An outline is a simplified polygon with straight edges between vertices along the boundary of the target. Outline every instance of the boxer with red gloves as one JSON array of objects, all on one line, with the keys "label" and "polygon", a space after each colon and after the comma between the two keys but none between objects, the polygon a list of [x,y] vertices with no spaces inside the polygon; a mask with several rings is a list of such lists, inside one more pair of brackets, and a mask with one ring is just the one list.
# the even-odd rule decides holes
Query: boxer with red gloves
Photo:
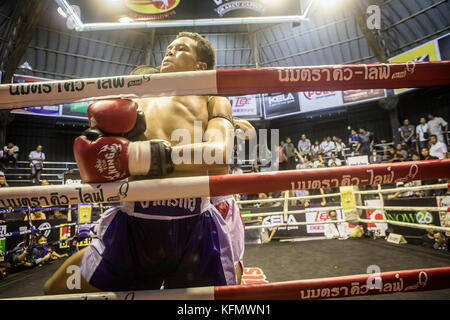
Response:
[{"label": "boxer with red gloves", "polygon": [[[186,198],[171,198],[170,194],[163,200],[127,202],[102,214],[97,226],[97,236],[88,247],[69,257],[52,277],[45,283],[44,292],[48,294],[75,293],[101,291],[147,290],[165,288],[180,288],[237,284],[236,262],[242,255],[242,248],[235,249],[231,238],[236,234],[230,231],[231,225],[243,226],[236,220],[238,212],[229,215],[215,208],[208,197]],[[233,149],[233,124],[231,106],[226,97],[190,96],[170,96],[129,100],[121,99],[109,99],[96,102],[89,107],[90,128],[74,142],[74,153],[84,181],[92,182],[112,181],[130,176],[170,177],[196,176],[228,173],[229,151]],[[215,52],[211,44],[197,33],[180,33],[168,47],[160,68],[161,73],[215,69]],[[80,287],[67,286],[73,282],[71,269],[74,265],[80,267]],[[171,161],[171,154],[179,156],[183,161]],[[202,155],[200,161],[196,161],[196,154]],[[197,133],[201,134],[200,139],[195,139]],[[234,223],[228,223],[231,216]],[[243,229],[239,236],[243,236]]]},{"label": "boxer with red gloves", "polygon": [[144,141],[132,141],[139,138],[146,130],[145,115],[138,108],[137,102],[126,99],[108,99],[94,102],[88,108],[88,116],[90,127],[79,137],[74,140],[74,154],[83,181],[88,183],[114,181],[120,179],[124,179],[130,176],[162,177],[173,171],[173,164],[171,158],[171,146],[169,142],[159,139]]}]

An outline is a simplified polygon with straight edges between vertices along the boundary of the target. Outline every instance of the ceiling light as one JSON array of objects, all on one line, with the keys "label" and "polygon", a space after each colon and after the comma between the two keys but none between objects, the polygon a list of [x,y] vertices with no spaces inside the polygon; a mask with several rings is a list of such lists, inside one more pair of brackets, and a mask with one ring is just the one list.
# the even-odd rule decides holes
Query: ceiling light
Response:
[{"label": "ceiling light", "polygon": [[61,7],[59,7],[58,6],[57,11],[62,17],[67,18],[67,14],[63,11]]},{"label": "ceiling light", "polygon": [[129,23],[133,22],[133,19],[129,17],[121,17],[120,19],[119,17],[119,22],[122,23]]}]

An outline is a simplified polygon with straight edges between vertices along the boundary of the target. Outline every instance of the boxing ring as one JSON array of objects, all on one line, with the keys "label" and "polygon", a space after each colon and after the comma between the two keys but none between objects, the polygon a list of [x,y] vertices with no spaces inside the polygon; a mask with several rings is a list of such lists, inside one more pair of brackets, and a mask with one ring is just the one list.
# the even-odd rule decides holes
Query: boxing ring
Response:
[{"label": "boxing ring", "polygon": [[[441,86],[450,86],[450,62],[431,62],[425,63],[386,64],[233,70],[203,71],[166,74],[58,81],[28,84],[0,85],[0,109],[6,109],[33,106],[36,102],[54,104],[113,97],[127,98],[172,95],[237,95],[242,94],[315,90],[369,89],[386,88]],[[340,194],[341,200],[344,219],[336,222],[363,223],[396,223],[389,220],[375,220],[361,219],[360,212],[373,207],[363,206],[357,199],[364,193],[380,194],[390,192],[385,190],[357,191],[356,186],[388,184],[418,180],[430,180],[450,177],[450,159],[316,169],[215,176],[192,177],[75,185],[9,188],[0,190],[0,208],[40,207],[53,204],[70,205],[85,203],[103,203],[137,201],[165,200],[170,198],[205,197],[235,194],[250,194],[291,190],[304,190],[324,188],[342,188]],[[110,292],[28,297],[24,298],[48,300],[110,299],[233,300],[270,300],[274,299],[301,300],[339,298],[395,293],[450,289],[450,266],[441,267],[391,271],[311,279],[257,284],[147,291]],[[415,225],[397,222],[404,226],[448,232],[450,227]],[[288,212],[285,208],[280,213],[284,215],[284,223],[270,227],[295,225],[286,223],[287,214],[305,214],[309,209]],[[450,211],[448,207],[412,207],[418,210]],[[307,197],[286,198],[282,200],[300,200]],[[448,188],[450,184],[440,184],[438,188]],[[380,210],[389,209],[382,204]],[[268,226],[253,226],[259,228]]]}]

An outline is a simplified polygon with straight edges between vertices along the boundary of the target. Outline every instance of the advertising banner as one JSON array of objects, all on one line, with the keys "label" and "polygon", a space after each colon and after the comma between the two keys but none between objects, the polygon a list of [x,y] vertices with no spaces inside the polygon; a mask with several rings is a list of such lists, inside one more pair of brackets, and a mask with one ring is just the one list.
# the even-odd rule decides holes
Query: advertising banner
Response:
[{"label": "advertising banner", "polygon": [[450,60],[450,33],[444,36],[437,39],[437,44],[438,46],[441,59],[442,60]]},{"label": "advertising banner", "polygon": [[294,114],[297,114],[301,112],[299,99],[299,95],[296,93],[275,93],[271,94],[263,94],[264,116],[265,119],[272,119]]},{"label": "advertising banner", "polygon": [[347,165],[352,166],[367,165],[369,164],[369,160],[367,155],[362,155],[364,156],[360,156],[348,157],[347,160]]},{"label": "advertising banner", "polygon": [[317,111],[326,108],[334,107],[342,105],[343,101],[342,100],[342,91],[308,91],[306,92],[299,92],[298,95],[299,95],[301,112],[306,112]]},{"label": "advertising banner", "polygon": [[[59,117],[60,113],[61,105],[57,105],[55,106],[38,106],[29,108],[17,109],[12,110],[11,113],[22,114],[32,115],[49,116],[54,116]],[[40,78],[26,75],[18,75],[14,74],[12,80],[13,83],[25,83],[34,82],[51,81],[51,79]]]},{"label": "advertising banner", "polygon": [[[423,62],[436,61],[440,61],[440,56],[439,51],[437,45],[437,41],[433,40],[433,41],[427,43],[403,53],[388,60],[390,63],[407,62]],[[404,89],[394,89],[394,93],[397,94],[403,93],[409,91],[414,90],[414,88]]]},{"label": "advertising banner", "polygon": [[358,102],[376,100],[374,99],[379,99],[383,98],[387,96],[386,90],[384,89],[372,89],[370,90],[350,90],[344,91],[342,92],[343,100],[344,104],[356,103]]},{"label": "advertising banner", "polygon": [[[438,212],[420,211],[393,211],[389,210],[385,212],[387,220],[403,222],[422,224],[422,225],[433,224],[440,227],[440,217]],[[395,199],[384,199],[384,206],[410,207],[418,206],[425,207],[436,207],[437,203],[436,198],[399,198]],[[406,236],[413,236],[418,237],[424,234],[426,230],[394,225],[390,225],[394,232]]]},{"label": "advertising banner", "polygon": [[[386,235],[386,231],[388,227],[388,223],[368,223],[367,226],[367,230],[372,231],[373,231],[375,235],[381,237],[385,237]],[[366,219],[373,220],[384,220],[384,214],[382,210],[371,209],[369,210],[365,210],[365,215]],[[381,203],[379,199],[376,199],[372,200],[366,200],[365,202],[365,206],[376,207],[381,207]]]},{"label": "advertising banner", "polygon": [[246,95],[244,96],[238,96],[228,97],[232,107],[232,115],[236,117],[251,117],[255,118],[261,116],[260,109],[260,95]]},{"label": "advertising banner", "polygon": [[[81,19],[84,23],[107,22],[117,22],[120,17],[127,16],[135,20],[155,20],[178,19],[210,19],[238,17],[278,16],[281,15],[301,15],[300,1],[286,1],[278,0],[274,6],[274,1],[260,0],[122,0],[110,2],[106,6],[104,0],[94,0],[90,1],[80,0],[70,0],[69,3],[80,7],[81,15]],[[97,14],[90,13],[95,11]]]}]

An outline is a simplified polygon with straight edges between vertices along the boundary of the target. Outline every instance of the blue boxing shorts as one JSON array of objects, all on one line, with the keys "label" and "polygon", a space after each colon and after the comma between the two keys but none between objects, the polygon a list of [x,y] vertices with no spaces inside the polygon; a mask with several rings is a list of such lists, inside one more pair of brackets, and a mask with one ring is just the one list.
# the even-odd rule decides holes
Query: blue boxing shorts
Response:
[{"label": "blue boxing shorts", "polygon": [[118,208],[110,209],[103,214],[96,229],[97,237],[85,251],[81,264],[81,273],[85,280],[98,289],[105,291],[145,290],[160,289],[163,283],[165,289],[238,284],[234,267],[233,250],[227,224],[216,208],[210,203],[209,198],[183,198],[157,201],[129,202]]}]

